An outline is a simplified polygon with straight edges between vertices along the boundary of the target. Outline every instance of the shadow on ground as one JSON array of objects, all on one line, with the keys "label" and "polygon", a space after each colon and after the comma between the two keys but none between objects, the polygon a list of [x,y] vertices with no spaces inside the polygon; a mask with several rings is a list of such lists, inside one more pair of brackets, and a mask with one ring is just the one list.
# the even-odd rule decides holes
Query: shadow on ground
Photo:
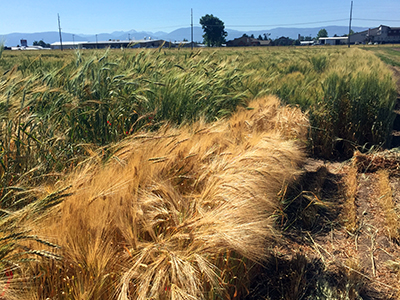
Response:
[{"label": "shadow on ground", "polygon": [[283,198],[282,216],[278,221],[283,237],[278,246],[273,252],[269,261],[255,272],[256,276],[245,300],[264,299],[272,300],[279,299],[292,300],[305,299],[309,300],[320,299],[328,300],[343,299],[350,300],[369,299],[373,300],[384,299],[389,300],[388,296],[381,294],[368,284],[368,280],[358,272],[333,261],[328,263],[320,260],[313,249],[312,239],[326,239],[328,234],[333,230],[338,230],[342,228],[340,219],[343,196],[342,178],[340,174],[331,173],[322,162],[315,163],[298,179],[297,184],[287,190]]},{"label": "shadow on ground", "polygon": [[387,296],[380,294],[373,289],[369,288],[368,283],[362,276],[343,267],[338,267],[331,271],[326,270],[324,265],[319,259],[310,259],[302,254],[298,253],[290,258],[279,255],[273,256],[268,264],[262,268],[253,282],[255,283],[249,291],[249,295],[244,299],[249,300],[263,299],[274,300],[282,299],[289,300],[296,300],[300,299],[309,300],[333,300],[340,299],[357,300],[361,299],[366,300],[371,300],[384,299],[389,300]]},{"label": "shadow on ground", "polygon": [[302,236],[302,232],[306,231],[312,234],[326,234],[339,225],[338,217],[340,216],[341,210],[340,208],[343,200],[343,194],[341,186],[341,175],[330,173],[325,166],[320,166],[314,171],[309,171],[304,173],[293,187],[289,188],[283,200],[283,211],[285,221],[280,224],[284,235],[288,237],[298,236]]}]

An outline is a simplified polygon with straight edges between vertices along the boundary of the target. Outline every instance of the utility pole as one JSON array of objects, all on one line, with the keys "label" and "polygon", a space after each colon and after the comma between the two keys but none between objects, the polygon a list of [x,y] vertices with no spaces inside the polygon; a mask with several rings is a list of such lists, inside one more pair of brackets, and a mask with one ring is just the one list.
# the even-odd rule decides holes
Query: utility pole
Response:
[{"label": "utility pole", "polygon": [[96,33],[96,50],[98,47],[98,35]]},{"label": "utility pole", "polygon": [[73,48],[75,49],[74,35],[75,34],[72,34],[73,42]]},{"label": "utility pole", "polygon": [[193,9],[191,9],[191,49],[192,51],[194,46],[193,39]]},{"label": "utility pole", "polygon": [[61,51],[63,50],[62,41],[61,27],[60,24],[60,17],[58,13],[58,21],[59,33],[60,43],[60,47]]},{"label": "utility pole", "polygon": [[348,42],[348,48],[350,48],[350,44],[351,30],[352,15],[353,5],[353,1],[351,1],[351,5],[350,16],[349,27]]}]

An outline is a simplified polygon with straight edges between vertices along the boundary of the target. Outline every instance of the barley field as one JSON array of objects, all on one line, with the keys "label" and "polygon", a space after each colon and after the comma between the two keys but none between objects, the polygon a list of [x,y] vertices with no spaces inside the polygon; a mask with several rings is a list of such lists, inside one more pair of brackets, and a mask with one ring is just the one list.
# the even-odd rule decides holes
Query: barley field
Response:
[{"label": "barley field", "polygon": [[[390,146],[397,92],[391,71],[375,54],[358,48],[326,47],[316,48],[275,48],[177,50],[175,49],[17,52],[0,51],[0,274],[0,298],[9,299],[274,299],[273,294],[253,287],[273,256],[273,244],[288,243],[283,232],[305,219],[304,210],[317,208],[318,201],[298,203],[306,193],[291,197],[304,176],[304,167],[309,157],[321,159],[350,159],[356,150],[363,152]],[[349,211],[354,211],[354,174],[342,184],[347,193]],[[358,222],[348,214],[343,225],[350,232],[355,232]],[[294,293],[284,299],[297,299],[299,294]],[[274,287],[274,279],[261,279]],[[336,299],[344,299],[344,294],[339,291]],[[393,224],[397,218],[388,212]]]}]

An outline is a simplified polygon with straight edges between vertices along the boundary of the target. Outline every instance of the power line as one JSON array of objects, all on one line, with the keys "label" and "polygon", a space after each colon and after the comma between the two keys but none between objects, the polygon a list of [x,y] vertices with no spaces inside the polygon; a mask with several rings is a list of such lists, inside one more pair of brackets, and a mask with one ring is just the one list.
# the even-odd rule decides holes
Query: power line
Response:
[{"label": "power line", "polygon": [[[266,27],[285,26],[291,26],[302,25],[319,24],[335,22],[343,21],[347,21],[349,19],[337,19],[335,20],[327,20],[321,21],[307,22],[297,23],[273,24],[255,25],[230,25],[228,24],[224,26],[227,27],[231,27],[229,28],[236,27]],[[208,25],[211,26],[219,26],[217,25]]]},{"label": "power line", "polygon": [[375,19],[369,19],[357,18],[353,18],[353,20],[368,21],[386,22],[400,22],[400,20],[391,20]]},{"label": "power line", "polygon": [[[227,27],[231,28],[246,27],[266,27],[285,26],[306,25],[315,24],[319,24],[335,22],[348,21],[347,17],[346,19],[322,20],[324,21],[303,22],[297,23],[287,23],[275,24],[255,25],[234,25],[224,24],[226,28]],[[187,25],[169,25],[171,26],[166,26],[158,27],[148,28],[148,30],[162,29],[167,28],[178,28],[186,26]],[[220,26],[218,25],[207,25],[210,26]],[[199,24],[194,24],[197,26],[202,26]]]},{"label": "power line", "polygon": [[[323,20],[310,22],[288,23],[273,24],[255,25],[233,25],[225,24],[226,29],[227,28],[260,28],[264,27],[269,28],[267,27],[289,26],[305,25],[320,24],[336,22],[341,22],[348,21],[347,17],[346,19]],[[148,28],[145,30],[160,30],[174,28],[179,29],[177,28],[187,27],[187,25],[185,24],[182,24],[178,25],[174,25],[155,27]],[[400,20],[391,20],[375,19],[353,18],[352,19],[353,20],[360,21],[364,21],[387,22],[400,22]],[[199,24],[192,24],[195,26],[201,27],[201,25]],[[208,26],[212,26],[214,25],[210,25]]]},{"label": "power line", "polygon": [[[311,22],[291,23],[272,24],[256,25],[236,25],[224,24],[226,28],[227,27],[232,28],[247,27],[251,28],[258,27],[267,27],[288,26],[306,25],[317,24],[321,24],[325,23],[340,22],[347,21],[350,19],[334,19],[336,20],[331,20],[317,21]],[[353,18],[352,19],[352,20],[363,21],[367,21],[388,22],[400,22],[400,20],[391,20],[373,19]],[[218,25],[207,25],[210,26],[220,26]]]}]

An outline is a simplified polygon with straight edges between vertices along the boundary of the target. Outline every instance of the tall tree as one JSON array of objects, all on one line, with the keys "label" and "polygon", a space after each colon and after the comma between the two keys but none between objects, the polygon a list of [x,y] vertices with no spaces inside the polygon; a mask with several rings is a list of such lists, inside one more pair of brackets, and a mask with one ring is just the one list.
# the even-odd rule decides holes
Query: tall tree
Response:
[{"label": "tall tree", "polygon": [[318,39],[322,37],[328,37],[328,33],[326,29],[322,29],[318,32],[317,37]]},{"label": "tall tree", "polygon": [[227,32],[225,30],[224,22],[222,22],[219,18],[215,17],[211,14],[211,15],[208,14],[200,18],[200,23],[204,32],[203,39],[204,37],[204,43],[208,46],[220,46],[224,43],[226,42],[225,37],[227,36]]}]

